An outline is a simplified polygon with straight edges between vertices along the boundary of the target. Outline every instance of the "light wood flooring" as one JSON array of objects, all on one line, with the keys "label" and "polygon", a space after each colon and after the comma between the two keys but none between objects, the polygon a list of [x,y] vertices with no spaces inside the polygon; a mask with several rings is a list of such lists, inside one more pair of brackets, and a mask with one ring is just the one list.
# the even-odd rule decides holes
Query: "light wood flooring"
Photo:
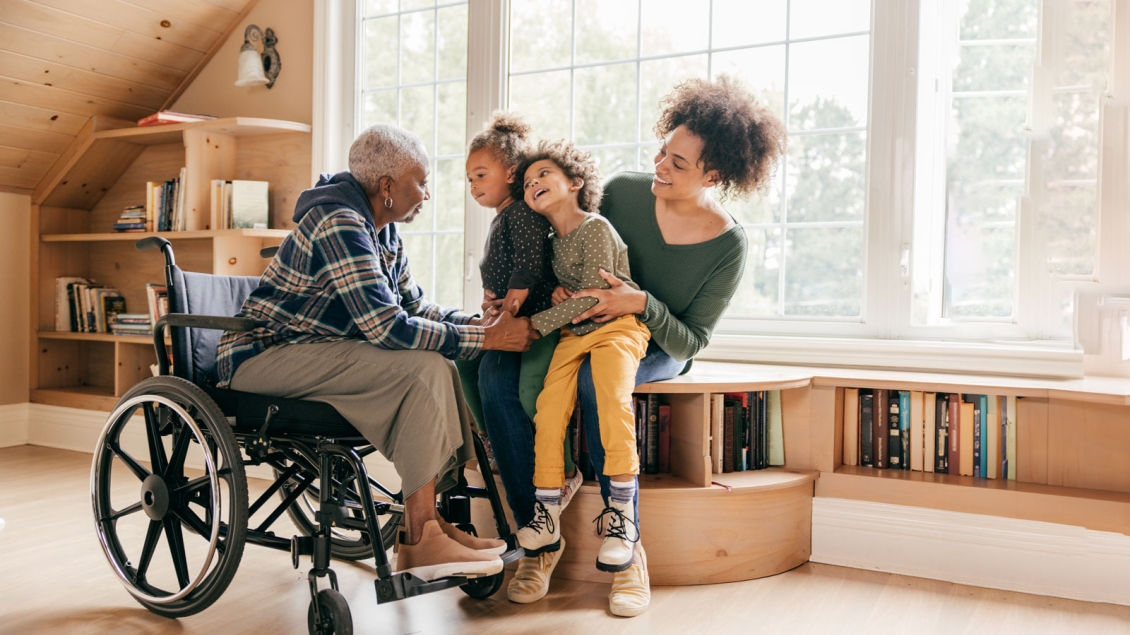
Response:
[{"label": "light wood flooring", "polygon": [[[974,633],[1063,634],[1130,633],[1130,607],[1081,602],[964,586],[951,583],[809,563],[786,573],[761,580],[709,586],[654,588],[651,610],[632,620],[613,617],[607,610],[608,585],[555,579],[549,597],[533,605],[516,605],[505,600],[505,588],[489,600],[475,601],[455,589],[377,607],[371,566],[335,563],[342,589],[351,606],[356,633],[406,634],[471,633],[582,633],[598,635],[624,633],[868,633],[961,635]],[[224,596],[202,614],[175,621],[155,616],[134,602],[110,571],[93,532],[89,499],[90,455],[28,446],[0,449],[0,517],[7,523],[0,531],[0,635],[33,633],[198,634],[254,633],[258,635],[305,634],[308,591],[304,572],[291,569],[288,555],[249,544],[236,577]]]}]

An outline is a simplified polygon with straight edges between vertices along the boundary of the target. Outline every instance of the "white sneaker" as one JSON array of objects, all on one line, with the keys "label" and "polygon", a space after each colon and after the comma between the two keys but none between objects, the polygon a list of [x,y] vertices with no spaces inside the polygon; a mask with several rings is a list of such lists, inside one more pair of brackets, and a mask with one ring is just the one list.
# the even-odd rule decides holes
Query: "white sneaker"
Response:
[{"label": "white sneaker", "polygon": [[580,469],[576,469],[573,477],[567,480],[563,488],[561,503],[562,511],[566,508],[571,501],[573,497],[579,490],[583,482],[583,476]]},{"label": "white sneaker", "polygon": [[635,561],[628,569],[614,574],[609,599],[609,609],[615,615],[623,617],[632,617],[641,614],[648,608],[650,601],[650,584],[646,556],[642,544],[637,543]]},{"label": "white sneaker", "polygon": [[559,521],[562,505],[546,505],[539,501],[535,500],[535,515],[533,520],[516,532],[516,537],[519,544],[525,551],[526,556],[534,557],[544,553],[558,551],[561,543]]},{"label": "white sneaker", "polygon": [[565,548],[565,540],[562,536],[559,550],[552,552],[543,553],[535,557],[521,557],[518,561],[518,568],[508,587],[507,592],[508,599],[512,602],[525,604],[535,602],[545,597],[548,591],[551,576]]},{"label": "white sneaker", "polygon": [[[609,572],[619,572],[628,569],[633,563],[634,545],[640,538],[638,526],[634,517],[634,507],[632,502],[622,503],[611,501],[596,520],[598,534],[603,533],[604,539],[599,551],[596,563],[597,570]],[[603,527],[607,516],[607,527]]]}]

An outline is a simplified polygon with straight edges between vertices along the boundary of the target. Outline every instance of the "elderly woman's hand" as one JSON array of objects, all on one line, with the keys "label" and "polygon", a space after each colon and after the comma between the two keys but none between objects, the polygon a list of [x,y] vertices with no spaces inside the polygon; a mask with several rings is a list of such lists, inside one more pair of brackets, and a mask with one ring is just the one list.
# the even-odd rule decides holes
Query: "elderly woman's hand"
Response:
[{"label": "elderly woman's hand", "polygon": [[586,297],[594,297],[598,299],[598,303],[588,310],[576,317],[572,322],[576,324],[591,318],[594,322],[601,323],[626,315],[643,313],[647,305],[647,293],[627,285],[617,277],[601,269],[600,274],[610,285],[610,289],[584,289],[573,294],[573,298]]}]

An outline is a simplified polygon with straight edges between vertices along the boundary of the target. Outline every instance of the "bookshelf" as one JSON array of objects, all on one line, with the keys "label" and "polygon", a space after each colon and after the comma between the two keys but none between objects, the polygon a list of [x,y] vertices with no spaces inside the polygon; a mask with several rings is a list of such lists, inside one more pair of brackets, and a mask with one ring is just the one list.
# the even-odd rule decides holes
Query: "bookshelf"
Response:
[{"label": "bookshelf", "polygon": [[[260,275],[266,263],[258,255],[260,248],[279,244],[294,225],[289,218],[298,194],[311,183],[310,126],[301,123],[253,118],[232,118],[184,124],[139,128],[130,123],[95,116],[44,179],[33,197],[31,255],[31,321],[34,332],[29,370],[31,402],[109,412],[122,394],[150,373],[149,367],[155,360],[151,338],[55,331],[55,279],[60,276],[82,276],[121,291],[130,312],[146,312],[145,283],[164,281],[163,259],[157,252],[137,252],[132,245],[144,236],[161,235],[172,242],[179,266],[187,271],[228,275]],[[185,207],[188,231],[151,233],[116,233],[109,230],[123,208],[145,203],[145,182],[170,180],[186,169]],[[271,229],[212,229],[210,185],[212,179],[268,180]]]}]

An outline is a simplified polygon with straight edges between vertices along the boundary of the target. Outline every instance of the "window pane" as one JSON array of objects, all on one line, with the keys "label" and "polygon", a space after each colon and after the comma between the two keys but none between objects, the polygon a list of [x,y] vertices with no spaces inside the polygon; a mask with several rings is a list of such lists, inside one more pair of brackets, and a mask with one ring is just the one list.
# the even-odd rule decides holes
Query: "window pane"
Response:
[{"label": "window pane", "polygon": [[433,85],[427,85],[418,87],[406,88],[401,91],[401,118],[400,125],[417,134],[422,140],[430,155],[435,154],[434,133],[434,118],[435,114],[434,93],[435,89]]},{"label": "window pane", "polygon": [[465,182],[465,160],[461,157],[454,159],[443,159],[436,162],[436,171],[431,180],[431,192],[435,202],[436,214],[436,227],[437,231],[462,230],[464,225]]},{"label": "window pane", "polygon": [[433,81],[435,77],[435,12],[428,11],[401,15],[401,83],[410,84]]},{"label": "window pane", "polygon": [[577,63],[612,61],[635,58],[637,54],[638,0],[577,0],[576,5],[577,32],[576,57]]},{"label": "window pane", "polygon": [[1058,68],[1059,76],[1054,80],[1058,86],[1073,86],[1084,85],[1100,90],[1106,90],[1110,73],[1109,64],[1111,29],[1111,2],[1102,0],[1095,0],[1091,2],[1076,2],[1069,5],[1060,42],[1063,60]]},{"label": "window pane", "polygon": [[779,274],[781,254],[781,231],[779,227],[769,228],[745,228],[749,246],[745,270],[737,291],[731,302],[727,314],[731,316],[774,316],[779,314]]},{"label": "window pane", "polygon": [[818,128],[863,126],[867,123],[869,76],[869,35],[800,43],[791,46],[789,64],[789,130]]},{"label": "window pane", "polygon": [[568,0],[511,0],[510,41],[510,66],[512,72],[569,66],[571,59],[572,1]]},{"label": "window pane", "polygon": [[789,39],[798,39],[846,33],[870,31],[870,18],[871,0],[790,0]]},{"label": "window pane", "polygon": [[418,217],[413,223],[399,226],[404,249],[411,271],[413,279],[425,292],[426,297],[437,302],[433,283],[432,248],[432,235],[428,233],[408,233],[421,223]]},{"label": "window pane", "polygon": [[365,0],[365,5],[364,16],[370,16],[381,15],[396,12],[398,3],[397,0]]},{"label": "window pane", "polygon": [[636,63],[588,68],[575,69],[576,95],[574,104],[575,110],[575,140],[580,145],[606,144],[636,141],[635,126],[637,113],[636,94]]},{"label": "window pane", "polygon": [[363,104],[363,128],[379,123],[397,124],[397,105],[398,91],[394,89],[365,93]]},{"label": "window pane", "polygon": [[543,139],[557,139],[570,137],[569,119],[570,103],[570,72],[566,70],[554,72],[515,76],[510,78],[510,107],[521,113],[532,127],[534,136]]},{"label": "window pane", "polygon": [[467,33],[467,5],[459,5],[438,10],[438,67],[440,80],[466,77]]},{"label": "window pane", "polygon": [[960,22],[960,40],[982,39],[1036,38],[1038,34],[1039,0],[960,0],[959,15],[963,16]]},{"label": "window pane", "polygon": [[789,222],[805,222],[862,220],[864,214],[866,173],[866,133],[800,135],[794,136],[789,139],[786,174],[788,197],[786,217]]},{"label": "window pane", "polygon": [[784,120],[784,92],[786,80],[786,46],[779,46],[762,47],[712,54],[711,71],[715,78],[722,74],[728,74],[740,80],[752,91],[759,101],[780,118]]},{"label": "window pane", "polygon": [[642,55],[647,56],[706,50],[709,44],[710,30],[709,18],[710,14],[710,0],[648,0],[643,3],[641,43]]},{"label": "window pane", "polygon": [[636,148],[623,148],[601,149],[592,151],[602,180],[618,172],[629,170],[636,171]]},{"label": "window pane", "polygon": [[862,296],[862,252],[863,242],[862,227],[789,229],[786,244],[786,260],[784,309],[785,315],[803,315],[837,317],[859,316]]},{"label": "window pane", "polygon": [[712,6],[713,19],[712,48],[725,48],[770,42],[783,42],[786,38],[787,0],[714,0]]},{"label": "window pane", "polygon": [[656,138],[654,128],[660,114],[660,100],[672,91],[681,82],[694,77],[705,77],[707,73],[707,54],[671,58],[641,62],[640,67],[641,86],[640,95],[640,141],[650,141]]},{"label": "window pane", "polygon": [[462,306],[463,297],[463,275],[461,275],[464,265],[464,242],[462,234],[442,234],[435,237],[436,251],[436,272],[435,289],[432,296],[434,301],[443,306],[450,307]]},{"label": "window pane", "polygon": [[1027,90],[1036,54],[1036,44],[984,46],[971,42],[959,46],[959,63],[953,74],[953,88],[954,92],[976,91]]},{"label": "window pane", "polygon": [[1042,197],[1040,218],[1044,235],[1048,237],[1045,257],[1052,272],[1058,275],[1089,276],[1095,272],[1098,222],[1097,213],[1098,203],[1096,186],[1075,186],[1052,183]]},{"label": "window pane", "polygon": [[1026,168],[1026,141],[1024,131],[1027,115],[1027,97],[970,97],[953,100],[953,119],[948,135],[948,145],[952,148],[949,155],[947,181],[951,184],[968,180],[983,181],[990,179],[1024,180]]},{"label": "window pane", "polygon": [[436,4],[435,0],[401,0],[400,10],[405,11],[433,6]]},{"label": "window pane", "polygon": [[465,151],[466,137],[466,86],[464,82],[441,84],[437,86],[438,100],[437,108],[438,140],[437,155],[461,154]]},{"label": "window pane", "polygon": [[1015,290],[1015,227],[1006,225],[1001,226],[963,222],[960,214],[947,220],[945,271],[945,318],[998,318],[1005,319],[1013,317],[1013,301]]},{"label": "window pane", "polygon": [[364,88],[373,88],[397,85],[397,50],[398,16],[391,17],[365,21],[363,27],[363,55],[364,75]]},{"label": "window pane", "polygon": [[784,170],[777,169],[772,177],[766,194],[755,194],[746,200],[723,201],[724,208],[739,222],[743,224],[756,224],[780,222],[782,181]]}]

